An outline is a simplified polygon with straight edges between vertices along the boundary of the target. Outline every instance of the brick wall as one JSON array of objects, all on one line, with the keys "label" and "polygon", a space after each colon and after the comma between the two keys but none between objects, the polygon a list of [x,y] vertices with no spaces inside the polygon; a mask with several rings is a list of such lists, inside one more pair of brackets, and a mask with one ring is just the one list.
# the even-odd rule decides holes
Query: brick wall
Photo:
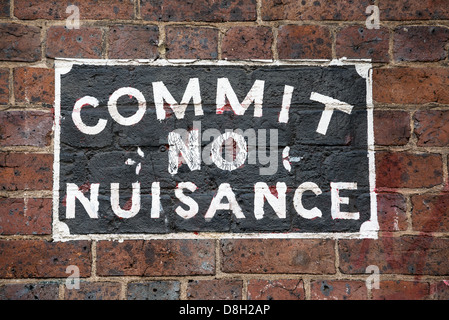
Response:
[{"label": "brick wall", "polygon": [[[0,299],[331,299],[449,299],[449,235],[448,143],[449,139],[449,2],[445,0],[353,0],[331,1],[254,0],[200,1],[168,0],[79,0],[75,1],[1,0],[0,8]],[[51,234],[52,198],[54,57],[87,58],[104,58],[299,59],[369,58],[373,61],[374,122],[376,149],[376,169],[380,231],[378,240],[283,239],[231,240],[83,241],[53,242]],[[66,8],[71,3],[78,5],[81,20],[80,29],[65,29]],[[69,290],[65,285],[68,265],[78,265],[81,278],[81,289]],[[380,7],[380,29],[367,29],[365,8],[371,4]],[[367,289],[366,267],[376,265],[380,271],[380,289]]]}]

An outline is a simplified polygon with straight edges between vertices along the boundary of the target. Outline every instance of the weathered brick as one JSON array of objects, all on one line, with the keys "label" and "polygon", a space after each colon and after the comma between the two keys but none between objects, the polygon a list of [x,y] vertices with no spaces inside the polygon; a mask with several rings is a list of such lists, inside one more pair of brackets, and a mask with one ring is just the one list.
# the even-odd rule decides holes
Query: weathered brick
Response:
[{"label": "weathered brick", "polygon": [[372,295],[374,300],[421,300],[429,298],[429,285],[427,282],[405,281],[399,280],[397,281],[381,281],[379,285],[379,289],[372,290]]},{"label": "weathered brick", "polygon": [[0,121],[2,125],[0,128],[0,146],[36,146],[41,147],[50,145],[51,141],[52,128],[53,124],[53,114],[39,111],[5,111],[0,113]]},{"label": "weathered brick", "polygon": [[327,27],[312,25],[284,25],[279,28],[278,35],[278,41],[277,46],[278,54],[280,59],[330,59],[332,56],[332,43],[330,31]]},{"label": "weathered brick", "polygon": [[390,20],[441,20],[449,18],[449,8],[444,0],[428,0],[424,1],[418,0],[384,0],[379,3],[380,15],[381,21]]},{"label": "weathered brick", "polygon": [[158,55],[158,37],[159,35],[157,26],[144,26],[122,25],[113,26],[109,31],[109,45],[108,58],[126,59],[155,59]]},{"label": "weathered brick", "polygon": [[92,282],[81,280],[79,283],[79,289],[71,289],[65,288],[64,299],[67,300],[120,300],[121,284],[117,282]]},{"label": "weathered brick", "polygon": [[14,80],[14,94],[16,103],[43,104],[53,105],[54,101],[54,87],[55,83],[54,76],[54,70],[50,69],[25,67],[14,68],[13,76]]},{"label": "weathered brick", "polygon": [[303,240],[281,239],[259,239],[255,240],[245,239],[234,239],[221,241],[222,271],[227,272],[256,273],[305,273],[322,274],[335,273],[334,258],[335,260],[334,247],[334,241],[330,240],[321,240],[309,239]]},{"label": "weathered brick", "polygon": [[367,289],[365,281],[347,280],[321,280],[319,281],[312,281],[310,287],[312,300],[364,300],[368,299]]},{"label": "weathered brick", "polygon": [[443,60],[447,57],[446,46],[448,44],[449,36],[449,28],[434,26],[402,26],[394,29],[394,41],[393,52],[395,61],[415,61],[430,62]]},{"label": "weathered brick", "polygon": [[386,231],[390,232],[397,231],[402,231],[407,229],[407,205],[405,197],[403,195],[395,193],[381,193],[377,195],[378,220],[379,226],[381,231]]},{"label": "weathered brick", "polygon": [[408,142],[411,135],[410,120],[410,113],[405,111],[375,110],[373,116],[375,143],[377,145],[384,145],[393,146],[406,145]]},{"label": "weathered brick", "polygon": [[37,282],[39,283],[19,284],[6,284],[0,287],[0,300],[58,300],[59,296],[59,284],[55,282]]},{"label": "weathered brick", "polygon": [[217,59],[218,55],[218,30],[214,28],[198,27],[168,26],[166,29],[166,57],[170,59]]},{"label": "weathered brick", "polygon": [[374,62],[389,62],[389,32],[387,28],[370,29],[360,26],[348,26],[339,30],[336,36],[336,53],[337,57],[345,57],[351,59],[370,59]]},{"label": "weathered brick", "polygon": [[53,166],[53,155],[47,154],[3,153],[0,156],[0,172],[1,190],[51,190],[52,186],[53,174],[52,170]]},{"label": "weathered brick", "polygon": [[404,152],[376,152],[376,184],[378,188],[386,187],[387,188],[428,188],[443,183],[443,172],[441,155],[429,153],[415,154]]},{"label": "weathered brick", "polygon": [[420,110],[415,113],[413,118],[414,122],[414,133],[417,139],[416,144],[422,147],[446,147],[449,143],[449,132],[446,128],[449,121],[449,111],[437,110]]},{"label": "weathered brick", "polygon": [[0,198],[0,234],[4,235],[21,234],[51,234],[52,199],[47,199],[33,198],[27,199],[5,198]]},{"label": "weathered brick", "polygon": [[129,241],[119,242],[100,241],[97,246],[97,273],[101,275],[138,275],[143,276],[182,275],[194,275],[215,274],[215,260],[214,241],[210,240],[169,240],[133,241]]},{"label": "weathered brick", "polygon": [[13,61],[18,61],[31,62],[40,60],[41,56],[41,44],[40,37],[41,29],[38,27],[25,25],[14,23],[0,23],[0,37],[2,40],[0,43],[0,60]]},{"label": "weathered brick", "polygon": [[227,30],[222,41],[222,57],[226,59],[271,59],[272,57],[271,46],[273,39],[272,33],[270,27],[232,27]]},{"label": "weathered brick", "polygon": [[9,69],[4,68],[0,68],[0,105],[7,104],[8,104],[9,100]]},{"label": "weathered brick", "polygon": [[366,7],[374,3],[374,0],[361,0],[355,1],[351,0],[333,1],[318,0],[314,1],[308,1],[304,0],[300,1],[286,0],[262,0],[261,15],[262,13],[262,20],[313,20],[317,21],[326,20],[338,20],[342,21],[349,20],[354,20],[365,21],[367,17],[365,13]]},{"label": "weathered brick", "polygon": [[152,21],[199,21],[216,22],[239,21],[256,21],[256,0],[231,0],[227,1],[209,0],[192,1],[174,0],[141,0],[140,8],[142,19]]},{"label": "weathered brick", "polygon": [[53,26],[48,29],[47,33],[46,52],[46,56],[50,58],[101,58],[102,50],[102,31],[100,28],[92,27],[82,27],[79,29],[68,29],[64,26]]},{"label": "weathered brick", "polygon": [[449,93],[447,89],[449,85],[449,68],[442,68],[432,67],[420,68],[405,67],[399,68],[373,69],[373,98],[376,103],[410,104],[439,103],[445,104],[449,104]]},{"label": "weathered brick", "polygon": [[90,241],[49,242],[42,240],[2,240],[0,243],[0,278],[42,278],[67,277],[66,268],[70,265],[74,265],[78,267],[80,277],[86,277],[90,275],[91,267],[91,258]]},{"label": "weathered brick", "polygon": [[133,282],[128,284],[127,299],[130,300],[178,300],[180,297],[180,283],[177,281],[149,281],[147,282]]},{"label": "weathered brick", "polygon": [[132,19],[134,15],[134,4],[135,0],[104,0],[100,1],[92,0],[78,0],[74,2],[66,0],[53,1],[41,0],[14,0],[14,15],[18,18],[24,20],[44,19],[49,20],[62,20],[66,19],[72,15],[74,11],[66,12],[68,5],[75,5],[79,8],[80,20],[89,19]]},{"label": "weathered brick", "polygon": [[187,299],[190,300],[242,300],[242,294],[243,282],[240,280],[215,279],[213,280],[192,280],[188,282],[187,289]]},{"label": "weathered brick", "polygon": [[0,18],[6,18],[10,17],[10,0],[2,0],[0,3]]},{"label": "weathered brick", "polygon": [[449,217],[448,213],[449,203],[449,194],[440,194],[438,195],[414,195],[411,197],[412,205],[412,226],[413,230],[424,232],[449,232]]},{"label": "weathered brick", "polygon": [[449,261],[447,257],[449,253],[449,239],[421,236],[412,236],[392,237],[384,236],[377,239],[345,239],[339,240],[339,248],[340,268],[341,272],[348,274],[364,274],[369,265],[379,266],[380,274],[391,274],[428,275],[449,275]]},{"label": "weathered brick", "polygon": [[443,280],[445,281],[441,281],[435,282],[430,284],[430,296],[429,298],[433,300],[448,300],[449,298],[449,281],[447,280]]},{"label": "weathered brick", "polygon": [[261,280],[257,279],[252,279],[248,281],[247,289],[248,295],[248,300],[305,300],[305,295],[304,283],[302,280],[294,279]]}]

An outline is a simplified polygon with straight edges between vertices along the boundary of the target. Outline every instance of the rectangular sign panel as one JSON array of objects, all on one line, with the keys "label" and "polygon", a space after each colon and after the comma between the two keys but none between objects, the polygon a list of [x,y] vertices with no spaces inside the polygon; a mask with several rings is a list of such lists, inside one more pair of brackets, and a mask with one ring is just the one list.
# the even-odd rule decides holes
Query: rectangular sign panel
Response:
[{"label": "rectangular sign panel", "polygon": [[184,61],[56,60],[55,140],[53,237],[57,240],[82,239],[113,239],[278,237],[283,238],[311,238],[377,237],[378,226],[376,206],[370,63],[361,61],[226,62]]}]

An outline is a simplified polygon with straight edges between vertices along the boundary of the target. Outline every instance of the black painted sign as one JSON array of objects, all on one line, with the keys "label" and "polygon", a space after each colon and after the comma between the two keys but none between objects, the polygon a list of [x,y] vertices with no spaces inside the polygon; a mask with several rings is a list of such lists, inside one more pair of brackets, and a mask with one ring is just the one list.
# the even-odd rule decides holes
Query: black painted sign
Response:
[{"label": "black painted sign", "polygon": [[57,60],[56,65],[56,95],[54,207],[54,235],[55,239],[93,238],[200,237],[204,236],[235,237],[376,237],[377,223],[374,184],[374,163],[370,67],[368,63],[332,62],[325,63],[201,62],[190,63],[148,62],[125,62],[106,60]]}]

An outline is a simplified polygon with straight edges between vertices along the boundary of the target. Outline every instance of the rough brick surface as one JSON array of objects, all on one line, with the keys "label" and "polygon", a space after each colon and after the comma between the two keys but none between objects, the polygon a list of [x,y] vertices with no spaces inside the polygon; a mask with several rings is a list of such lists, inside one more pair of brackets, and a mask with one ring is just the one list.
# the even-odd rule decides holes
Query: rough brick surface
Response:
[{"label": "rough brick surface", "polygon": [[219,279],[217,280],[195,280],[189,281],[187,289],[187,299],[190,300],[242,300],[242,290],[243,284],[241,280],[235,280]]},{"label": "rough brick surface", "polygon": [[58,300],[59,290],[59,284],[56,282],[45,281],[47,282],[43,282],[24,284],[6,284],[0,287],[0,300]]},{"label": "rough brick surface", "polygon": [[0,68],[0,105],[8,104],[9,100],[9,69],[5,68]]},{"label": "rough brick surface", "polygon": [[33,62],[39,60],[41,57],[41,48],[40,37],[41,29],[38,27],[23,25],[15,23],[0,23],[0,37],[2,40],[0,43],[0,60],[11,61],[16,61]]},{"label": "rough brick surface", "polygon": [[218,55],[218,30],[213,28],[197,27],[186,27],[168,26],[166,29],[166,57],[170,59],[217,59]]},{"label": "rough brick surface", "polygon": [[415,113],[413,118],[414,122],[414,133],[417,139],[416,145],[423,147],[446,147],[449,143],[449,132],[447,129],[447,124],[449,120],[449,112],[444,110],[424,110],[422,111],[418,111]]},{"label": "rough brick surface", "polygon": [[251,300],[305,300],[305,292],[303,280],[291,279],[267,280],[252,279],[248,281],[248,299]]},{"label": "rough brick surface", "polygon": [[227,272],[256,273],[311,273],[316,274],[331,273],[335,273],[334,258],[334,242],[329,240],[289,240],[265,239],[263,240],[223,240],[221,243],[222,265],[222,271]]},{"label": "rough brick surface", "polygon": [[444,0],[429,0],[425,1],[415,0],[384,0],[379,3],[380,15],[380,20],[441,20],[449,18],[449,9]]},{"label": "rough brick surface", "polygon": [[209,240],[185,240],[179,241],[171,240],[135,241],[124,241],[124,243],[103,241],[99,242],[97,246],[97,272],[101,275],[138,275],[142,276],[183,275],[194,275],[215,274],[215,257],[213,241]]},{"label": "rough brick surface", "polygon": [[70,265],[74,265],[78,267],[80,277],[85,277],[90,275],[91,265],[91,258],[90,241],[52,242],[41,240],[2,240],[0,243],[0,278],[44,278],[67,277],[71,274],[66,272],[66,268]]},{"label": "rough brick surface", "polygon": [[323,280],[321,281],[313,281],[311,284],[311,299],[314,300],[366,300],[368,296],[366,284],[364,281],[360,281],[350,280],[346,281],[342,280],[332,281]]},{"label": "rough brick surface", "polygon": [[332,56],[332,43],[330,31],[328,28],[314,25],[284,25],[279,28],[278,35],[278,41],[277,46],[278,54],[280,59],[330,59]]},{"label": "rough brick surface", "polygon": [[64,298],[67,300],[119,300],[122,286],[120,283],[114,282],[90,282],[82,280],[79,283],[79,289],[76,288],[70,289],[66,287],[65,289]]},{"label": "rough brick surface", "polygon": [[231,27],[225,34],[222,43],[222,56],[226,59],[272,59],[271,45],[273,38],[271,29],[267,27]]},{"label": "rough brick surface", "polygon": [[133,282],[128,284],[128,288],[127,299],[130,300],[178,300],[180,297],[180,283],[177,281],[150,281],[146,282]]},{"label": "rough brick surface", "polygon": [[407,281],[380,281],[379,289],[373,290],[373,300],[421,300],[429,298],[429,284],[425,282]]},{"label": "rough brick surface", "polygon": [[15,68],[13,72],[14,86],[15,103],[42,104],[53,105],[54,101],[54,70],[50,69],[21,67],[22,68]]},{"label": "rough brick surface", "polygon": [[397,231],[402,231],[407,229],[407,207],[406,198],[402,194],[396,193],[381,193],[377,195],[377,206],[379,227],[381,231],[386,231],[390,232]]},{"label": "rough brick surface", "polygon": [[394,111],[374,110],[374,127],[375,145],[387,145],[391,146],[396,145],[396,146],[403,145],[407,144],[411,135],[410,120],[410,114],[405,111]]},{"label": "rough brick surface", "polygon": [[10,16],[10,0],[3,0],[0,4],[0,18],[6,18]]},{"label": "rough brick surface", "polygon": [[415,195],[411,197],[412,207],[412,225],[414,230],[425,232],[449,232],[449,217],[448,213],[449,203],[449,194],[440,194],[438,195]]},{"label": "rough brick surface", "polygon": [[430,294],[429,299],[440,300],[448,300],[449,298],[449,282],[446,280],[442,281],[439,281],[431,284],[430,289]]},{"label": "rough brick surface", "polygon": [[155,26],[143,26],[121,25],[112,27],[109,31],[109,46],[108,57],[115,59],[155,59],[158,55],[158,51],[157,47],[158,43],[158,28]]},{"label": "rough brick surface", "polygon": [[4,198],[0,198],[0,234],[4,235],[23,234],[33,235],[36,234],[51,234],[52,199],[42,199],[36,198],[24,199]]}]

